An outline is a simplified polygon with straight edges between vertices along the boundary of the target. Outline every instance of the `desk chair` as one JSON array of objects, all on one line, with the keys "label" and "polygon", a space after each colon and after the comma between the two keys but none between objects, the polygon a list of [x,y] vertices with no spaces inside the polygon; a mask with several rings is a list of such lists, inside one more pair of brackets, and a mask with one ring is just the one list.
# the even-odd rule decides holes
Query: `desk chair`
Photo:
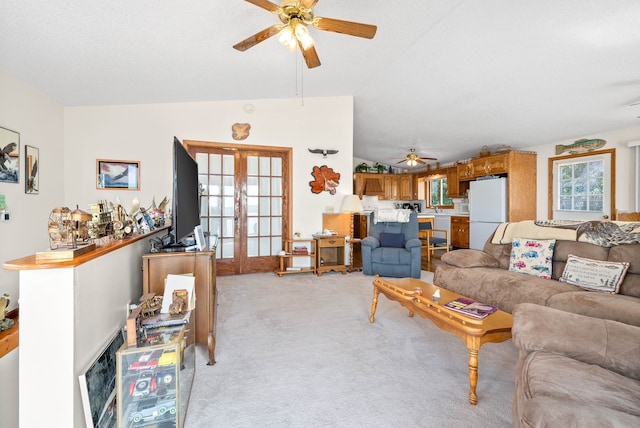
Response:
[{"label": "desk chair", "polygon": [[[427,250],[427,260],[431,262],[431,257],[439,257],[436,252],[436,250],[445,250],[445,252],[449,252],[450,246],[449,232],[446,230],[433,228],[433,223],[430,219],[429,221],[420,222],[418,223],[419,233],[419,239],[423,242],[423,246],[426,246]],[[434,236],[435,232],[439,232],[444,234],[444,238]]]}]

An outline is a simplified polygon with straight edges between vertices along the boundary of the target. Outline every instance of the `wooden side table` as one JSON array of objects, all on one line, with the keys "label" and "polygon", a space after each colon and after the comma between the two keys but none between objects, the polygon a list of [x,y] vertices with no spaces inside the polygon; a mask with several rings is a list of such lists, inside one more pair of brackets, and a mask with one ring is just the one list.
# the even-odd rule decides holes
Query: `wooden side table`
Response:
[{"label": "wooden side table", "polygon": [[317,243],[317,253],[316,271],[318,276],[322,276],[323,272],[334,271],[339,271],[346,275],[347,269],[345,262],[345,236],[327,236],[315,235],[314,237]]}]

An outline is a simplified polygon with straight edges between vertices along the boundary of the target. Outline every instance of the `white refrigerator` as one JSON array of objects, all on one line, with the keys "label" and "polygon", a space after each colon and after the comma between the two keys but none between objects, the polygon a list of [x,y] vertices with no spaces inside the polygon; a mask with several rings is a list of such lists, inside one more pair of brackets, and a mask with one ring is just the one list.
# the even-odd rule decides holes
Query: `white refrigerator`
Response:
[{"label": "white refrigerator", "polygon": [[497,178],[493,179],[479,180],[470,182],[469,198],[470,226],[470,248],[475,249],[482,249],[489,236],[493,233],[499,224],[507,221],[507,178]]}]

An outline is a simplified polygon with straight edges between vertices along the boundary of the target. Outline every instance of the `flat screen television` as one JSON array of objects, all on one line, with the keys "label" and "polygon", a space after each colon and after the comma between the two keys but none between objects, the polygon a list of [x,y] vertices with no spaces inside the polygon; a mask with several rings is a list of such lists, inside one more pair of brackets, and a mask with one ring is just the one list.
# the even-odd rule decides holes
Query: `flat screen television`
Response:
[{"label": "flat screen television", "polygon": [[196,226],[200,225],[200,197],[198,177],[198,167],[197,163],[191,156],[180,141],[174,136],[173,161],[173,194],[171,228],[170,230],[171,240],[171,245],[176,246],[185,245],[184,239],[192,235]]}]

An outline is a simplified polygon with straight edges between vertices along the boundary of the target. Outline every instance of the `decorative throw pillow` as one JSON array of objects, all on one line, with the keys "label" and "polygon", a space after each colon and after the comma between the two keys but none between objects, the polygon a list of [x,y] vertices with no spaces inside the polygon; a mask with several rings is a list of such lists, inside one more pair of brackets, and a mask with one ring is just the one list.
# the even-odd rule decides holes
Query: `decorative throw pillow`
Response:
[{"label": "decorative throw pillow", "polygon": [[380,245],[383,247],[396,247],[400,248],[404,247],[404,234],[400,233],[380,233]]},{"label": "decorative throw pillow", "polygon": [[562,275],[558,280],[574,285],[578,286],[586,290],[603,292],[613,294],[618,293],[623,280],[629,267],[629,262],[617,262],[594,260],[580,257],[569,253],[565,268]]},{"label": "decorative throw pillow", "polygon": [[520,238],[514,238],[512,242],[512,248],[510,256],[510,262],[509,271],[518,272],[546,279],[551,279],[553,255],[556,239],[543,240],[539,240]]}]

